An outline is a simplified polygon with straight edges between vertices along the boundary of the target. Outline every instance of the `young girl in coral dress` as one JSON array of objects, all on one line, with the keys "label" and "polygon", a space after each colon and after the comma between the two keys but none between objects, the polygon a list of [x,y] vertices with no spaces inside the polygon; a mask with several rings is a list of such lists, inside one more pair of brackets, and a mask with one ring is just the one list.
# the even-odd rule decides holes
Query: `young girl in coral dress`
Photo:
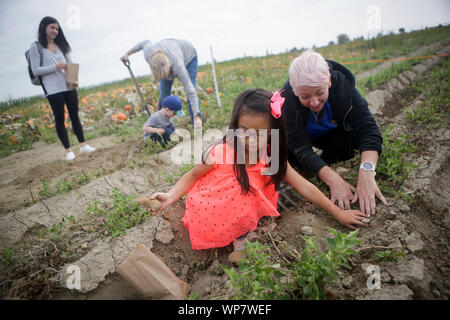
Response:
[{"label": "young girl in coral dress", "polygon": [[342,210],[331,202],[320,190],[294,170],[287,161],[287,139],[283,120],[281,116],[281,108],[284,100],[277,91],[273,96],[269,91],[261,89],[253,89],[242,92],[236,99],[232,113],[229,129],[224,137],[207,148],[203,155],[202,164],[197,165],[183,176],[167,193],[154,193],[151,198],[160,200],[163,209],[180,198],[187,192],[185,214],[182,220],[189,233],[192,249],[205,249],[226,246],[233,242],[235,252],[245,250],[245,234],[256,229],[258,221],[262,216],[280,216],[277,210],[278,190],[283,180],[292,185],[303,197],[332,214],[341,223],[355,230],[355,225],[368,226],[361,221],[365,216],[357,210]]}]

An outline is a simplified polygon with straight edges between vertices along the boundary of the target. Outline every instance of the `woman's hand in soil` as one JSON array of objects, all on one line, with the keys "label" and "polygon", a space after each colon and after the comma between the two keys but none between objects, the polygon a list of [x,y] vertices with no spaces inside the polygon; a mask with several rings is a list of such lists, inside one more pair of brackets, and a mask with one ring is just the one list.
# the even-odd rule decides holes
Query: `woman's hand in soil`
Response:
[{"label": "woman's hand in soil", "polygon": [[366,219],[366,216],[361,212],[357,210],[341,210],[337,216],[336,217],[337,220],[342,224],[353,230],[354,230],[359,226],[363,226],[367,227],[368,225],[360,220]]},{"label": "woman's hand in soil", "polygon": [[358,195],[355,188],[351,185],[345,181],[339,176],[334,182],[330,184],[331,201],[334,205],[337,201],[341,210],[350,209],[350,202],[355,203],[358,198]]},{"label": "woman's hand in soil", "polygon": [[363,213],[368,217],[375,214],[376,210],[376,201],[375,197],[377,197],[381,200],[383,204],[387,205],[387,202],[381,192],[375,180],[375,176],[373,172],[368,171],[360,170],[358,178],[358,182],[356,190],[359,198],[360,208]]},{"label": "woman's hand in soil", "polygon": [[167,207],[172,203],[174,202],[174,200],[169,193],[155,193],[149,198],[152,200],[156,199],[156,200],[160,201],[161,205],[161,210]]}]

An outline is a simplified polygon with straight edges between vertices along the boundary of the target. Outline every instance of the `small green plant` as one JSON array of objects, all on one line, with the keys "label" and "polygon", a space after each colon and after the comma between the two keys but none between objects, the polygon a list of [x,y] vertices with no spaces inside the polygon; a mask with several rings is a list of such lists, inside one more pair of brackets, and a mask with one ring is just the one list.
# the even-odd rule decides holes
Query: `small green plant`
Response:
[{"label": "small green plant", "polygon": [[394,189],[403,183],[403,182],[408,176],[412,169],[417,167],[410,161],[406,160],[405,155],[416,151],[417,147],[416,145],[412,143],[410,137],[404,134],[392,135],[393,125],[390,125],[383,134],[383,151],[380,156],[377,166],[377,174],[382,177],[383,180],[381,184],[382,191],[391,194]]},{"label": "small green plant", "polygon": [[194,292],[191,292],[187,298],[187,300],[198,300],[199,298],[198,294]]},{"label": "small green plant", "polygon": [[272,261],[270,255],[270,248],[257,243],[251,243],[247,241],[247,248],[239,265],[239,271],[233,268],[222,267],[230,278],[234,293],[231,299],[296,299],[300,298],[313,300],[324,298],[324,289],[327,284],[335,280],[338,276],[337,272],[340,267],[351,268],[347,261],[348,256],[357,253],[353,248],[362,243],[357,239],[358,229],[346,235],[329,227],[329,229],[335,238],[327,238],[329,252],[322,252],[315,238],[301,237],[305,242],[305,248],[300,256],[290,250],[286,246],[282,246],[294,260],[290,262],[282,263]]},{"label": "small green plant", "polygon": [[89,178],[86,174],[82,173],[78,173],[77,176],[77,184],[81,186],[82,185],[87,184],[89,182]]},{"label": "small green plant", "polygon": [[42,198],[48,198],[54,196],[55,194],[50,188],[50,182],[49,180],[45,180],[43,183],[42,189],[38,192],[38,195]]},{"label": "small green plant", "polygon": [[405,258],[405,250],[403,247],[402,250],[400,252],[395,250],[396,249],[381,251],[377,251],[375,254],[376,258],[375,258],[377,262],[385,262],[389,261],[393,262],[397,262],[399,257]]},{"label": "small green plant", "polygon": [[12,257],[16,255],[16,254],[15,250],[11,247],[10,248],[3,250],[0,256],[0,260],[3,265],[8,266],[12,263]]},{"label": "small green plant", "polygon": [[60,258],[64,260],[68,260],[72,259],[72,255],[69,254],[71,253],[64,251],[62,251],[60,255]]},{"label": "small green plant", "polygon": [[114,237],[125,233],[126,229],[130,228],[137,224],[141,223],[150,213],[135,201],[136,196],[121,193],[119,189],[115,188],[110,196],[113,200],[113,208],[101,208],[97,200],[92,201],[87,210],[87,214],[94,214],[103,217],[103,226],[106,230],[108,234]]},{"label": "small green plant", "polygon": [[420,129],[431,129],[440,127],[443,123],[447,123],[450,115],[449,111],[450,95],[449,91],[450,87],[450,83],[448,73],[450,63],[447,59],[433,71],[424,79],[413,85],[410,90],[417,96],[422,95],[422,103],[414,106],[404,108],[408,121],[413,124],[418,125]]},{"label": "small green plant", "polygon": [[239,272],[234,268],[229,269],[222,265],[222,267],[230,279],[232,287],[234,288],[235,293],[232,299],[289,299],[291,291],[288,284],[280,279],[285,275],[281,270],[281,264],[270,261],[270,248],[262,245],[257,242],[251,243],[246,240],[247,248],[239,265]]},{"label": "small green plant", "polygon": [[78,223],[78,222],[75,217],[71,216],[67,216],[69,217],[63,217],[58,223],[54,224],[50,227],[41,231],[39,234],[40,237],[43,237],[47,235],[50,235],[50,239],[53,241],[58,242],[67,234],[67,228],[69,225],[73,225]]},{"label": "small green plant", "polygon": [[59,181],[56,186],[57,191],[62,194],[66,194],[71,190],[73,189],[74,183],[75,182]]}]

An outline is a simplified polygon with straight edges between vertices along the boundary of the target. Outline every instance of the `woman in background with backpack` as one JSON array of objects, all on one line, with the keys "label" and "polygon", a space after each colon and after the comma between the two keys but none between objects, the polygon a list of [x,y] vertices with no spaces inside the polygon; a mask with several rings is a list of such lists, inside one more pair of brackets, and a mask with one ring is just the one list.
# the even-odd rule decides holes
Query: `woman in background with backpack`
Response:
[{"label": "woman in background with backpack", "polygon": [[[46,96],[52,109],[55,119],[55,125],[57,134],[66,151],[66,160],[73,160],[75,156],[70,146],[67,131],[65,127],[65,113],[64,106],[66,104],[73,129],[80,143],[80,152],[93,152],[95,149],[86,144],[80,119],[78,116],[78,100],[77,85],[69,85],[66,81],[65,75],[66,63],[72,63],[70,53],[71,49],[57,20],[47,16],[42,19],[39,26],[38,35],[38,41],[32,43],[29,53],[31,68],[34,76],[39,76]],[[42,65],[40,63],[40,50],[43,54]],[[38,46],[42,47],[41,51]]]}]

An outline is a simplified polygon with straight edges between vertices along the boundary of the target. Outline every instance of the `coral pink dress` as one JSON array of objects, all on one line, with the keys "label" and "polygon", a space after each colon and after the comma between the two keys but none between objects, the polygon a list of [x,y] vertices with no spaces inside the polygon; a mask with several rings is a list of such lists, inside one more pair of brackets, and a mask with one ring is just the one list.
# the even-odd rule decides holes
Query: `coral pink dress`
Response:
[{"label": "coral pink dress", "polygon": [[273,184],[265,186],[270,177],[260,173],[266,167],[261,160],[254,166],[246,168],[250,184],[255,190],[255,195],[250,192],[245,196],[241,191],[241,187],[233,172],[233,149],[228,143],[220,144],[214,147],[210,154],[210,159],[215,168],[199,179],[189,191],[186,198],[186,211],[182,221],[189,232],[191,243],[193,249],[204,249],[227,246],[235,239],[252,230],[256,230],[258,220],[264,216],[279,216],[277,209],[278,194]]}]

